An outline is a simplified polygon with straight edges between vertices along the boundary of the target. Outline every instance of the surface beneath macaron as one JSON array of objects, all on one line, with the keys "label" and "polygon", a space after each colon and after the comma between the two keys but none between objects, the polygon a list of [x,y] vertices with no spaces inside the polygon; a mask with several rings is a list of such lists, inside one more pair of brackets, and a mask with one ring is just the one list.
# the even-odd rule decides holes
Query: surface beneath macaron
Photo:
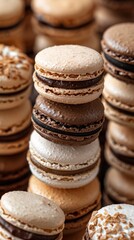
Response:
[{"label": "surface beneath macaron", "polygon": [[88,238],[93,240],[101,238],[110,239],[120,238],[121,239],[125,238],[128,239],[133,239],[134,237],[134,207],[133,205],[125,204],[116,204],[114,205],[106,206],[98,211],[94,212],[89,222],[88,227],[87,226],[88,230],[87,236]]},{"label": "surface beneath macaron", "polygon": [[[64,225],[64,215],[61,209],[55,204],[51,201],[35,194],[19,191],[15,191],[17,192],[10,192],[3,195],[1,199],[0,215],[0,223],[5,230],[11,234],[17,234],[16,238],[17,237],[21,238],[20,233],[21,231],[25,234],[23,239],[29,239],[28,237],[32,236],[31,237],[30,239],[53,239],[57,240],[60,239],[60,235],[63,229]],[[14,227],[16,231],[12,232],[12,227],[10,229],[10,225]],[[6,225],[2,222],[7,222],[7,225]]]},{"label": "surface beneath macaron", "polygon": [[33,111],[32,119],[33,121],[34,127],[39,133],[41,135],[49,140],[65,144],[72,144],[72,142],[75,146],[78,142],[79,145],[83,143],[89,143],[96,139],[102,127],[104,119],[103,106],[100,99],[96,99],[96,100],[90,103],[79,105],[66,105],[50,101],[40,96],[39,96],[36,101]]}]

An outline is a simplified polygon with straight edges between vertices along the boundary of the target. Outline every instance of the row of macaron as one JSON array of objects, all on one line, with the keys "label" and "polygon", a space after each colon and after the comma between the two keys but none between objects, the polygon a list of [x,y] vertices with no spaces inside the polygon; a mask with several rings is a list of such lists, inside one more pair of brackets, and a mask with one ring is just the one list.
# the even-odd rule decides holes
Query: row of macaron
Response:
[{"label": "row of macaron", "polygon": [[[44,197],[31,193],[20,191],[15,191],[13,192],[9,192],[3,195],[1,199],[0,208],[0,237],[2,240],[9,239],[20,239],[29,240],[27,239],[36,240],[61,240],[63,236],[64,223],[65,217],[63,212],[58,205]],[[125,204],[121,204],[117,205],[111,205],[103,208],[93,213],[91,218],[87,226],[87,229],[84,237],[83,238],[84,240],[107,239],[134,239],[134,206]]]}]

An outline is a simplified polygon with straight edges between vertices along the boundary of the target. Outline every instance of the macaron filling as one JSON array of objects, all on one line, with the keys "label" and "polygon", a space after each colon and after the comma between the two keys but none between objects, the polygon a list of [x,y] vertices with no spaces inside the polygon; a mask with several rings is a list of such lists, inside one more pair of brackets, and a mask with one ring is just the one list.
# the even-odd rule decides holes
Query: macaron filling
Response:
[{"label": "macaron filling", "polygon": [[0,26],[0,31],[7,31],[11,30],[20,26],[24,19],[23,17],[22,19],[15,24],[8,26],[3,26],[5,27]]},{"label": "macaron filling", "polygon": [[112,104],[110,103],[112,102],[108,102],[106,99],[104,100],[108,106],[116,110],[116,111],[126,115],[134,117],[132,116],[134,116],[134,112],[132,112],[119,108]]},{"label": "macaron filling", "polygon": [[49,235],[51,236],[42,235],[30,232],[19,228],[15,226],[8,222],[0,216],[0,224],[2,227],[4,229],[9,232],[9,233],[15,237],[17,237],[21,239],[28,240],[60,240],[60,237],[61,233],[53,236]]},{"label": "macaron filling", "polygon": [[20,94],[24,92],[28,89],[30,85],[28,86],[27,86],[24,88],[20,90],[18,90],[14,92],[8,92],[4,91],[3,93],[1,90],[0,94],[0,98],[2,96],[7,97],[12,96],[16,96],[16,94]]},{"label": "macaron filling", "polygon": [[49,87],[54,87],[64,89],[82,89],[93,86],[100,82],[102,78],[103,74],[100,75],[95,78],[89,80],[79,81],[68,81],[56,80],[45,77],[40,75],[36,72],[36,76],[39,81],[41,81],[46,85],[51,86]]},{"label": "macaron filling", "polygon": [[115,157],[119,159],[118,160],[127,164],[134,165],[134,157],[126,156],[120,153],[118,153],[111,147],[110,146],[110,150]]},{"label": "macaron filling", "polygon": [[23,138],[29,135],[31,131],[32,125],[31,127],[31,123],[28,127],[20,132],[13,134],[8,135],[7,133],[7,135],[3,135],[3,137],[1,134],[0,138],[0,142],[8,142],[15,141],[19,139]]},{"label": "macaron filling", "polygon": [[104,52],[105,53],[103,53],[106,60],[113,65],[117,67],[127,71],[134,72],[134,65],[126,63],[119,61],[118,60],[113,58]]}]

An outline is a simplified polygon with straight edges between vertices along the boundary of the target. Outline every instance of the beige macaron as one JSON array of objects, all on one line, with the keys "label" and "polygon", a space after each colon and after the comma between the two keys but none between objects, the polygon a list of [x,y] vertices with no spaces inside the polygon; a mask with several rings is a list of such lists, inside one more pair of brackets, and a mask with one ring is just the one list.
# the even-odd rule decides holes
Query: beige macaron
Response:
[{"label": "beige macaron", "polygon": [[35,87],[38,93],[47,98],[53,101],[59,102],[67,104],[80,104],[92,101],[100,96],[102,92],[103,86],[103,81],[102,77],[103,71],[103,61],[101,55],[96,51],[92,49],[83,46],[75,45],[62,45],[60,46],[54,46],[43,50],[38,53],[35,58],[35,71],[33,77]]},{"label": "beige macaron", "polygon": [[1,239],[27,239],[25,240],[32,239],[47,239],[62,240],[62,233],[64,226],[64,219],[65,219],[63,211],[52,201],[49,200],[44,197],[35,194],[22,191],[12,191],[14,192],[9,192],[3,195],[1,199],[0,208],[0,235]]},{"label": "beige macaron", "polygon": [[90,184],[86,185],[83,187],[75,189],[62,189],[54,188],[42,182],[32,175],[29,182],[29,191],[46,197],[55,202],[59,205],[64,212],[65,214],[66,219],[65,226],[65,232],[66,234],[81,230],[81,229],[85,227],[88,221],[93,210],[99,209],[100,205],[101,195],[100,190],[100,186],[99,182],[97,178],[90,183]]}]

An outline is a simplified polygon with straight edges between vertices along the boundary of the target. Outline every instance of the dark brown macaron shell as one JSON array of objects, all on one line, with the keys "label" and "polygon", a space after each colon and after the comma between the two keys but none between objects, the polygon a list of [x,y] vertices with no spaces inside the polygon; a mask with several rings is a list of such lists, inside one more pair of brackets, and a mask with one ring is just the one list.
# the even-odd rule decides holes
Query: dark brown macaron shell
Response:
[{"label": "dark brown macaron shell", "polygon": [[111,27],[107,30],[105,32],[103,36],[103,39],[101,43],[103,51],[104,61],[104,66],[106,71],[115,77],[123,81],[134,83],[134,23],[121,23],[123,24],[118,24]]},{"label": "dark brown macaron shell", "polygon": [[101,130],[104,119],[104,109],[100,99],[97,99],[89,103],[78,105],[67,105],[53,102],[42,97],[38,95],[33,111],[32,119],[35,130],[43,137],[51,141],[64,144],[86,144],[91,142],[97,138]]}]

